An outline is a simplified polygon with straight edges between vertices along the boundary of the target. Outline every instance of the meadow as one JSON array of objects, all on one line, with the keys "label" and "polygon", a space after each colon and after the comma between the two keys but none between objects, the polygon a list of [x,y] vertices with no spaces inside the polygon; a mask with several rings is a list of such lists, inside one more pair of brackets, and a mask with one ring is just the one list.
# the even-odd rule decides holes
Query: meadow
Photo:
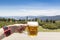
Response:
[{"label": "meadow", "polygon": [[[54,21],[56,20],[52,21],[54,20],[49,20],[43,21],[39,19],[35,19],[37,20],[30,20],[33,21],[37,21],[39,24],[38,31],[41,32],[60,32],[60,20]],[[0,28],[2,28],[4,26],[10,25],[24,23],[22,24],[27,23],[27,20],[19,20],[7,19],[9,20],[3,19],[5,20],[0,20]],[[28,21],[30,21],[29,19]]]}]

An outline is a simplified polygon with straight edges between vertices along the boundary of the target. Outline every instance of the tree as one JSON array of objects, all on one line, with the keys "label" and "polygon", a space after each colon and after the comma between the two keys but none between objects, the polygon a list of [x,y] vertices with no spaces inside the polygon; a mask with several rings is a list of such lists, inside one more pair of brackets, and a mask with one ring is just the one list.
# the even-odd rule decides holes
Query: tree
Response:
[{"label": "tree", "polygon": [[41,21],[42,23],[42,20]]},{"label": "tree", "polygon": [[47,20],[46,18],[46,22],[49,22],[48,18]]},{"label": "tree", "polygon": [[12,19],[13,22],[15,22],[15,19]]},{"label": "tree", "polygon": [[37,19],[39,18],[35,18],[35,21],[39,20]]},{"label": "tree", "polygon": [[18,20],[21,21],[21,19]]},{"label": "tree", "polygon": [[28,20],[28,15],[26,18],[27,22]]},{"label": "tree", "polygon": [[53,20],[53,23],[55,23],[55,20]]},{"label": "tree", "polygon": [[52,20],[49,21],[52,23]]},{"label": "tree", "polygon": [[12,19],[8,18],[8,22],[10,22],[10,20]]},{"label": "tree", "polygon": [[6,21],[8,19],[2,18],[2,21]]}]

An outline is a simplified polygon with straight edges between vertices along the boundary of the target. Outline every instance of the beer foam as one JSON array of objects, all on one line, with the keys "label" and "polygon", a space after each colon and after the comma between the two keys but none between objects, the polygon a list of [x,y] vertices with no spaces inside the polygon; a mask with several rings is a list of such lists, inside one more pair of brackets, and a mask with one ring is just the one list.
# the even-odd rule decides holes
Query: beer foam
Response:
[{"label": "beer foam", "polygon": [[26,23],[30,26],[38,26],[38,22],[28,22]]}]

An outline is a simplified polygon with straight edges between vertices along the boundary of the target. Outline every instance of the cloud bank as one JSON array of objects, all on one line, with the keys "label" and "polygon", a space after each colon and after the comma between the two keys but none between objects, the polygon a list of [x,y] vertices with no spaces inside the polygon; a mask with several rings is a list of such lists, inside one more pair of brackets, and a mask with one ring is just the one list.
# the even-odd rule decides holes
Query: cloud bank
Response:
[{"label": "cloud bank", "polygon": [[48,9],[44,10],[36,9],[9,9],[11,10],[7,9],[5,10],[0,10],[0,16],[51,16],[60,15],[60,10],[54,9]]}]

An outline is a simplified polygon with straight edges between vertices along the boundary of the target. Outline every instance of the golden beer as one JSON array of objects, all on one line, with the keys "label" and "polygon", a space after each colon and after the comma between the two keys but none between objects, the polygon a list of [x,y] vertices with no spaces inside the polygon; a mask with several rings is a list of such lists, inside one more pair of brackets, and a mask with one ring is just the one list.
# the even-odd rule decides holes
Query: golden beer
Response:
[{"label": "golden beer", "polygon": [[38,22],[28,22],[28,35],[32,36],[36,36],[38,32]]}]

